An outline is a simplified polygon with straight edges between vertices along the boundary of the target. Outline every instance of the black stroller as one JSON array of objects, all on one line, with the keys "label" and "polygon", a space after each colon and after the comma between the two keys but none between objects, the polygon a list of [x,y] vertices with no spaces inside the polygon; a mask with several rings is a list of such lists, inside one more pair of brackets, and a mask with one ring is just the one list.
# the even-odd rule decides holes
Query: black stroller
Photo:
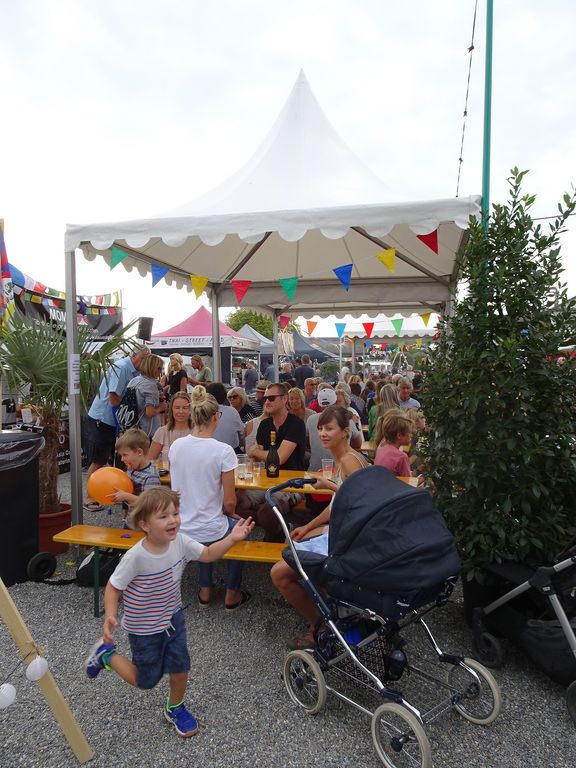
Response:
[{"label": "black stroller", "polygon": [[473,648],[474,655],[487,666],[494,668],[502,666],[505,653],[497,636],[504,636],[524,651],[534,663],[556,682],[567,687],[566,702],[570,718],[576,722],[576,544],[572,543],[553,565],[525,564],[510,562],[493,563],[485,567],[487,578],[487,590],[492,593],[492,600],[483,607],[475,607],[472,612]]},{"label": "black stroller", "polygon": [[[460,562],[452,538],[427,491],[408,486],[381,467],[370,467],[353,474],[341,487],[332,505],[327,556],[299,550],[292,542],[286,525],[273,500],[272,494],[295,482],[283,483],[265,494],[281,523],[290,547],[283,553],[287,562],[297,570],[321,617],[314,634],[314,648],[289,652],[284,661],[284,682],[291,699],[311,715],[323,709],[328,691],[370,717],[373,742],[380,760],[390,768],[403,765],[431,767],[431,747],[424,728],[444,712],[453,709],[470,722],[486,725],[497,718],[501,704],[500,690],[491,673],[475,660],[442,652],[423,617],[435,608],[447,602],[460,573]],[[430,643],[433,673],[409,660],[402,632],[410,624],[420,625]],[[408,684],[416,677],[424,687],[433,687],[434,702],[421,709],[409,702],[394,684],[403,677]],[[368,699],[376,700],[376,708]]]}]

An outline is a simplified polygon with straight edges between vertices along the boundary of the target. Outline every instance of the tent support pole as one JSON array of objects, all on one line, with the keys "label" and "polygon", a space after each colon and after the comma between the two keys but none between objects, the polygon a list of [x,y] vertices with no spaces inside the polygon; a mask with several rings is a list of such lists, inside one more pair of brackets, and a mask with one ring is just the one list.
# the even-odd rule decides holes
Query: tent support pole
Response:
[{"label": "tent support pole", "polygon": [[[428,277],[446,287],[450,287],[450,281],[443,278],[435,274],[409,257],[399,252],[396,247],[396,258],[404,262]],[[382,248],[385,249],[392,247],[382,240],[369,234],[360,227],[353,226],[351,229]]]},{"label": "tent support pole", "polygon": [[339,372],[341,372],[342,368],[342,337],[340,337],[339,340]]},{"label": "tent support pole", "polygon": [[255,243],[245,256],[243,258],[238,265],[235,266],[232,271],[225,276],[224,281],[231,281],[240,271],[245,265],[261,247],[271,234],[271,232],[266,232],[262,238],[262,239]]},{"label": "tent support pole", "polygon": [[278,344],[279,340],[278,327],[278,322],[279,314],[278,310],[274,310],[273,319],[273,363],[275,374],[275,382],[279,382],[279,365]]},{"label": "tent support pole", "polygon": [[212,330],[213,352],[213,364],[212,369],[213,377],[213,381],[218,382],[222,381],[221,351],[220,344],[219,313],[218,286],[214,285],[211,292],[211,296],[210,300],[212,317]]},{"label": "tent support pole", "polygon": [[[79,389],[72,378],[72,362],[77,360],[78,350],[78,331],[76,315],[76,283],[75,252],[72,250],[65,253],[66,328],[66,336],[68,367],[69,438],[72,516],[72,524],[83,524],[81,446],[80,395]],[[75,371],[79,377],[79,370]]]}]

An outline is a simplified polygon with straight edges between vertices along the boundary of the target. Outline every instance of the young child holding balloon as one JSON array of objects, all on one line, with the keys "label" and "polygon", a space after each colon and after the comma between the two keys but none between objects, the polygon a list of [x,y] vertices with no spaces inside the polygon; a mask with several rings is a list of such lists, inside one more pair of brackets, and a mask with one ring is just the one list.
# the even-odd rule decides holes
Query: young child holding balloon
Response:
[{"label": "young child holding balloon", "polygon": [[116,442],[115,448],[127,470],[127,474],[133,485],[133,493],[120,489],[116,489],[109,496],[114,503],[124,503],[124,513],[125,527],[127,527],[128,510],[135,504],[139,496],[145,489],[161,485],[157,468],[148,458],[148,452],[150,444],[149,438],[143,430],[136,428],[131,428],[121,435]]},{"label": "young child holding balloon", "polygon": [[[192,736],[198,729],[197,719],[185,708],[184,699],[190,666],[180,588],[184,568],[190,560],[209,563],[221,558],[233,544],[246,538],[255,525],[250,518],[239,521],[227,536],[206,546],[180,533],[179,493],[167,488],[150,488],[139,497],[131,512],[131,521],[134,527],[142,529],[147,535],[126,553],[109,580],[104,597],[105,612],[102,637],[92,647],[85,665],[87,676],[94,680],[103,669],[115,671],[123,680],[140,689],[150,689],[156,686],[164,674],[169,674],[169,693],[164,708],[164,717],[173,724],[178,734],[184,737]],[[113,635],[117,625],[117,611],[121,595],[124,603],[123,627],[129,634],[132,660],[118,653]]]}]

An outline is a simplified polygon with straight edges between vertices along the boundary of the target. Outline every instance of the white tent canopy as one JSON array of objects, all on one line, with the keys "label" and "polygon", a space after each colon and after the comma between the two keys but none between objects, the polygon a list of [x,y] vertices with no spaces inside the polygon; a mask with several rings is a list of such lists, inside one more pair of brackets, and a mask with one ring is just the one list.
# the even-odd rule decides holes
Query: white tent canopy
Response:
[{"label": "white tent canopy", "polygon": [[[76,295],[74,250],[79,246],[89,260],[100,254],[110,264],[113,245],[129,254],[121,263],[129,271],[135,266],[143,276],[155,265],[168,268],[166,282],[191,289],[190,274],[208,277],[214,327],[214,375],[219,376],[218,307],[238,304],[230,280],[253,280],[242,305],[269,310],[277,317],[282,311],[304,316],[372,312],[409,314],[437,310],[449,299],[455,280],[455,255],[461,248],[469,216],[479,212],[480,197],[391,204],[389,191],[346,146],[327,119],[311,91],[304,74],[300,74],[283,109],[260,148],[240,171],[203,198],[160,217],[123,222],[66,226],[66,295]],[[75,424],[79,427],[78,398],[71,380],[71,453],[80,456]],[[332,270],[345,264],[353,264],[350,289],[346,292]],[[393,275],[375,256],[378,251],[392,247],[397,250]],[[289,301],[278,279],[299,277],[294,300]],[[78,508],[81,495],[79,467],[72,475],[74,509]],[[416,237],[437,230],[438,254]],[[70,353],[76,348],[76,330],[73,323],[67,325]]]}]

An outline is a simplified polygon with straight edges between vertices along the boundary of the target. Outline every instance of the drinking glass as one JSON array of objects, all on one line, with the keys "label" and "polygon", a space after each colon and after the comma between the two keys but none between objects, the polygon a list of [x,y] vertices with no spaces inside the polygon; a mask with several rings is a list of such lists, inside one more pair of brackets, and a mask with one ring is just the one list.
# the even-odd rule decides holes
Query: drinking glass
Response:
[{"label": "drinking glass", "polygon": [[334,470],[334,459],[322,459],[322,475],[324,479],[329,480],[333,480]]},{"label": "drinking glass", "polygon": [[248,461],[248,457],[245,453],[237,456],[238,461],[238,465],[236,469],[236,475],[237,479],[242,480],[246,478],[247,469]]}]

